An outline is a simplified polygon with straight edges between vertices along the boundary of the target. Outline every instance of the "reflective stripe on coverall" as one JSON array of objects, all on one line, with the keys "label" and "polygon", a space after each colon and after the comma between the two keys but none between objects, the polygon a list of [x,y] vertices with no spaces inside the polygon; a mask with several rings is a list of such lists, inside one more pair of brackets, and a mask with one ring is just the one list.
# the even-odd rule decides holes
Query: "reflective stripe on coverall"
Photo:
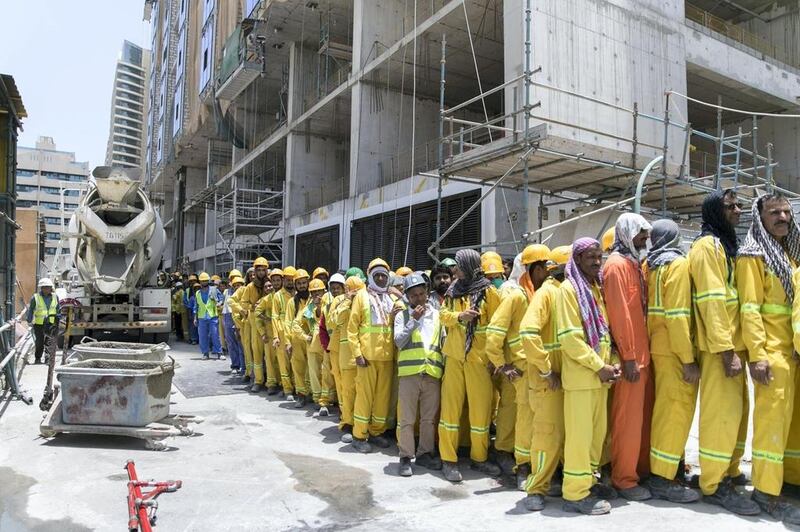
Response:
[{"label": "reflective stripe on coverall", "polygon": [[271,319],[271,323],[273,330],[273,335],[279,339],[279,344],[277,348],[273,348],[277,359],[280,374],[280,378],[284,393],[288,395],[294,393],[294,386],[292,380],[292,373],[291,362],[285,348],[290,342],[285,329],[286,313],[286,309],[288,302],[292,297],[291,292],[283,288],[272,297]]}]

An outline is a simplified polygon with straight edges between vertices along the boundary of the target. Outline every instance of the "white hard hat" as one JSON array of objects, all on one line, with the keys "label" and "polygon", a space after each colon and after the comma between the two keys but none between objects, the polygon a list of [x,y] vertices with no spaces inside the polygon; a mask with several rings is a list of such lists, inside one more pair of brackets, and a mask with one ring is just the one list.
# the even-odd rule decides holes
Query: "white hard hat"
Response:
[{"label": "white hard hat", "polygon": [[55,286],[54,285],[51,279],[47,278],[42,278],[38,283],[38,288],[47,287],[53,288]]},{"label": "white hard hat", "polygon": [[336,273],[334,274],[333,274],[329,280],[329,284],[332,283],[339,283],[343,285],[345,285],[345,278],[342,274]]}]

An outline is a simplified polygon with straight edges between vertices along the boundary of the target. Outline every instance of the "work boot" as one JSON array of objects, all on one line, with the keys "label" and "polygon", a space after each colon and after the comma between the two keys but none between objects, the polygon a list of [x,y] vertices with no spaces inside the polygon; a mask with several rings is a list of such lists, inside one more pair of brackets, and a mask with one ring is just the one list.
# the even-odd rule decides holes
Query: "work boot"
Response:
[{"label": "work boot", "polygon": [[411,461],[409,457],[401,457],[399,465],[399,475],[403,477],[410,477],[413,473],[411,465]]},{"label": "work boot", "polygon": [[263,385],[262,385],[258,383],[254,383],[250,389],[250,392],[253,393],[258,393],[263,390]]},{"label": "work boot", "polygon": [[251,381],[251,377],[248,375],[243,375],[242,378],[241,382],[244,384],[246,384],[250,382]]},{"label": "work boot", "polygon": [[289,393],[290,394],[286,394],[285,399],[286,401],[290,402],[294,402],[295,400],[295,398],[293,394]]},{"label": "work boot", "polygon": [[624,489],[617,489],[618,494],[624,498],[629,501],[643,501],[651,499],[652,495],[648,489],[638,484],[630,488]]},{"label": "work boot", "polygon": [[525,509],[532,512],[537,511],[542,511],[545,507],[545,499],[542,495],[538,494],[529,495],[523,499],[523,505]]},{"label": "work boot", "polygon": [[415,462],[416,465],[423,467],[429,470],[442,470],[442,462],[440,458],[433,455],[433,453],[426,453],[416,457]]},{"label": "work boot", "polygon": [[526,491],[527,479],[531,472],[531,468],[529,464],[522,464],[517,467],[516,477],[517,487],[518,491]]},{"label": "work boot", "polygon": [[349,444],[353,442],[354,438],[351,433],[347,432],[345,432],[341,435],[340,440],[342,443]]},{"label": "work boot", "polygon": [[562,488],[562,484],[560,481],[558,482],[551,481],[550,487],[549,487],[547,495],[550,497],[559,498],[563,496]]},{"label": "work boot", "polygon": [[760,507],[755,501],[740,494],[736,491],[729,479],[726,479],[718,485],[717,491],[713,494],[704,496],[704,501],[716,505],[721,506],[733,513],[746,516],[752,516],[760,514]]},{"label": "work boot", "polygon": [[238,375],[239,371],[238,368],[232,368],[231,371],[231,376],[235,376]]},{"label": "work boot", "polygon": [[566,512],[581,513],[585,515],[601,515],[609,513],[611,510],[611,506],[609,502],[592,495],[590,495],[579,501],[564,501],[562,509]]},{"label": "work boot", "polygon": [[500,467],[493,463],[487,460],[482,462],[472,461],[470,467],[476,471],[492,477],[496,477],[501,475],[502,471]]},{"label": "work boot", "polygon": [[280,390],[278,386],[274,385],[268,387],[267,395],[272,396],[278,394]]},{"label": "work boot", "polygon": [[299,395],[298,393],[298,395],[293,406],[296,409],[301,409],[305,407],[307,403],[307,398],[303,395]]},{"label": "work boot", "polygon": [[372,446],[365,440],[360,439],[353,437],[352,444],[353,448],[357,451],[361,453],[367,454],[372,452]]},{"label": "work boot", "polygon": [[455,483],[460,483],[463,479],[461,474],[457,463],[444,461],[442,463],[442,470],[444,478],[449,481]]},{"label": "work boot", "polygon": [[223,361],[227,359],[225,355],[226,354],[219,354],[218,359]]},{"label": "work boot", "polygon": [[733,477],[729,477],[731,482],[734,486],[746,486],[748,483],[748,479],[745,473],[740,473],[740,474]]},{"label": "work boot", "polygon": [[321,406],[318,412],[318,416],[321,417],[328,417],[329,415],[329,411],[327,407],[325,406]]},{"label": "work boot", "polygon": [[647,487],[654,498],[663,499],[675,503],[683,504],[695,502],[700,499],[700,495],[697,491],[693,490],[674,481],[670,481],[663,477],[656,475],[652,475],[647,482]]},{"label": "work boot", "polygon": [[607,500],[613,500],[617,498],[618,494],[616,490],[612,487],[601,482],[597,482],[590,489],[590,494],[600,499]]},{"label": "work boot", "polygon": [[781,495],[791,497],[796,499],[800,499],[800,485],[792,484],[787,482],[783,482]]},{"label": "work boot", "polygon": [[755,489],[754,488],[751,498],[761,509],[772,517],[783,522],[786,525],[800,525],[800,509],[789,503],[781,500],[779,497],[770,495]]},{"label": "work boot", "polygon": [[514,475],[514,469],[516,465],[515,459],[512,453],[504,451],[496,451],[496,455],[495,460],[501,471],[503,475],[510,476]]},{"label": "work boot", "polygon": [[373,445],[379,448],[384,449],[391,447],[391,442],[383,435],[379,435],[377,436],[369,436],[369,442]]},{"label": "work boot", "polygon": [[209,353],[203,353],[202,359],[205,360],[209,360],[210,358]]}]

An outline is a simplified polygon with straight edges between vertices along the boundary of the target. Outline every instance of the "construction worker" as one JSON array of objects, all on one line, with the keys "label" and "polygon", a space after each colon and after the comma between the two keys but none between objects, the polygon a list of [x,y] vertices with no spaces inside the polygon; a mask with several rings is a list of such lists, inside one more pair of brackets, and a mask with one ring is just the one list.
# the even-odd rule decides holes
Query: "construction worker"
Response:
[{"label": "construction worker", "polygon": [[[224,302],[224,295],[218,305],[218,329],[220,341],[220,345],[223,353],[230,357],[230,353],[228,351],[228,344],[226,339],[224,323],[224,319],[221,315],[223,310]],[[230,285],[228,278],[221,278],[216,284],[217,289],[222,296],[229,287]]]},{"label": "construction worker", "polygon": [[[500,303],[487,328],[486,353],[496,375],[502,377],[501,402],[510,401],[509,414],[502,416],[499,408],[496,424],[497,432],[495,447],[498,452],[498,462],[507,474],[516,472],[518,489],[523,490],[531,470],[530,458],[532,412],[528,403],[528,379],[523,378],[526,368],[525,355],[520,336],[520,325],[529,305],[528,294],[521,285],[521,280],[524,276],[531,280],[535,289],[541,286],[549,275],[547,265],[550,249],[541,244],[528,245],[516,258],[508,281],[503,284],[500,291]],[[498,443],[505,432],[511,432],[511,441],[503,446]],[[502,465],[500,456],[508,456],[511,460],[510,469]],[[510,431],[504,427],[507,423],[511,425]],[[510,452],[509,446],[513,446],[513,457]]]},{"label": "construction worker", "polygon": [[608,324],[619,355],[621,359],[623,379],[618,382],[613,392],[610,428],[611,432],[611,446],[612,486],[626,499],[632,501],[643,501],[652,497],[648,489],[639,483],[640,478],[646,478],[649,474],[650,429],[654,396],[654,386],[650,363],[649,339],[646,320],[647,300],[646,280],[640,264],[647,251],[651,226],[643,217],[635,213],[624,213],[618,219],[615,226],[615,240],[612,251],[603,268],[603,289],[608,311]]},{"label": "construction worker", "polygon": [[209,286],[210,276],[205,272],[201,272],[198,278],[201,287],[194,295],[192,304],[195,317],[195,325],[198,329],[200,349],[204,360],[208,360],[210,351],[220,360],[225,360],[220,343],[218,332],[218,310],[217,305],[222,303],[222,296],[216,286]]},{"label": "construction worker", "polygon": [[178,340],[186,342],[190,341],[188,318],[187,309],[183,304],[184,290],[184,286],[182,281],[179,280],[174,283],[172,292],[171,305],[173,312],[173,320],[176,336]]},{"label": "construction worker", "polygon": [[239,335],[239,329],[234,319],[234,314],[231,307],[231,299],[236,292],[245,284],[238,270],[232,270],[229,275],[234,275],[231,279],[231,287],[227,289],[223,292],[223,305],[222,314],[228,340],[228,354],[230,359],[231,375],[237,375],[244,371],[244,353]]},{"label": "construction worker", "polygon": [[295,293],[295,284],[294,279],[296,275],[297,271],[293,266],[289,266],[283,269],[284,275],[283,281],[283,285],[289,293],[293,296]]},{"label": "construction worker", "polygon": [[[47,343],[56,341],[57,330],[60,317],[60,306],[58,297],[54,294],[54,282],[48,278],[41,278],[37,285],[39,290],[32,297],[28,305],[26,321],[33,326],[35,344],[34,359],[34,364],[40,364]],[[44,362],[48,362],[49,352]]]},{"label": "construction worker", "polygon": [[258,302],[254,308],[256,330],[263,346],[265,366],[265,380],[267,388],[267,395],[277,395],[280,390],[281,374],[276,350],[273,346],[274,331],[271,316],[272,303],[276,290],[272,280],[276,278],[280,279],[280,275],[275,276],[275,270],[268,271],[268,278],[265,284],[265,294]]},{"label": "construction worker", "polygon": [[187,319],[189,330],[188,343],[191,345],[196,345],[199,340],[197,328],[195,324],[195,317],[192,310],[192,303],[191,299],[194,293],[196,285],[199,285],[197,277],[194,273],[188,276],[188,285],[187,285],[183,295],[183,305],[187,315]]},{"label": "construction worker", "polygon": [[[795,388],[795,400],[787,443],[784,453],[784,480],[783,493],[800,499],[800,406],[796,404],[800,398],[800,369],[796,373]],[[800,352],[800,298],[795,297],[792,304],[793,308],[792,320],[793,332],[793,344],[795,353]],[[800,289],[800,267],[793,272],[793,291],[797,294]]]},{"label": "construction worker", "polygon": [[264,345],[258,334],[256,322],[255,308],[258,302],[266,293],[267,272],[269,265],[268,261],[262,257],[257,257],[253,264],[252,281],[246,285],[238,301],[240,313],[245,320],[242,338],[245,354],[246,373],[243,382],[252,382],[250,393],[259,393],[264,387],[265,380],[264,367]]},{"label": "construction worker", "polygon": [[607,400],[609,385],[617,380],[620,374],[619,368],[611,364],[611,342],[607,325],[606,308],[601,291],[600,280],[602,253],[599,242],[591,238],[580,238],[573,243],[572,254],[565,271],[567,278],[561,286],[556,303],[557,340],[560,344],[562,365],[561,382],[564,389],[564,427],[565,435],[563,475],[563,511],[597,515],[610,512],[611,506],[607,500],[617,497],[614,489],[597,482],[594,472],[599,468],[607,426]]},{"label": "construction worker", "polygon": [[452,278],[454,278],[454,270],[455,272],[456,263],[454,259],[449,257],[445,257],[447,258],[442,259],[440,263],[440,265],[446,268],[450,271],[451,277]]},{"label": "construction worker", "polygon": [[272,270],[270,278],[273,286],[273,295],[271,299],[271,305],[270,320],[272,328],[272,349],[277,359],[281,378],[281,385],[284,398],[288,401],[294,401],[294,386],[292,380],[292,371],[289,355],[285,347],[290,340],[285,327],[287,305],[292,296],[286,286],[289,277],[293,278],[296,273],[294,267],[288,266],[282,270],[278,269]]},{"label": "construction worker", "polygon": [[345,274],[345,278],[348,279],[354,276],[359,278],[363,283],[367,283],[367,278],[363,271],[357,267],[352,267],[347,270]]},{"label": "construction worker", "polygon": [[313,270],[312,274],[311,279],[317,279],[321,280],[326,287],[328,283],[330,276],[329,272],[325,268],[321,267],[318,267]]},{"label": "construction worker", "polygon": [[501,470],[497,465],[488,461],[489,432],[493,403],[493,387],[485,351],[486,336],[484,331],[499,303],[498,292],[484,276],[480,266],[480,256],[475,250],[463,249],[456,253],[455,275],[457,279],[450,287],[440,313],[441,322],[445,327],[447,336],[443,351],[446,363],[442,386],[441,413],[438,432],[440,454],[443,461],[443,475],[450,482],[460,482],[462,478],[457,462],[457,450],[462,412],[466,398],[469,411],[471,468],[491,476],[500,476]]},{"label": "construction worker", "polygon": [[328,285],[329,291],[324,294],[322,299],[318,338],[322,349],[322,395],[326,403],[325,408],[320,408],[319,415],[323,417],[328,416],[328,407],[341,396],[341,376],[339,356],[339,342],[341,338],[339,334],[335,329],[335,322],[332,315],[345,292],[345,277],[339,273],[335,273],[330,279]]},{"label": "construction worker", "polygon": [[647,257],[648,316],[647,320],[652,364],[655,381],[655,399],[652,416],[649,458],[651,475],[647,482],[648,489],[654,497],[677,503],[690,503],[699,500],[699,493],[675,481],[677,475],[683,475],[682,459],[695,411],[700,372],[692,343],[691,282],[688,261],[681,247],[681,237],[678,225],[671,220],[658,220],[652,224],[651,238],[652,244]]},{"label": "construction worker", "polygon": [[787,198],[778,192],[759,197],[753,204],[751,225],[743,244],[739,247],[735,275],[739,298],[742,338],[747,350],[750,374],[754,384],[754,399],[752,451],[752,499],[765,512],[788,525],[800,525],[800,509],[780,499],[784,476],[783,458],[793,414],[797,366],[793,352],[792,307],[795,296],[791,273],[800,265],[800,231],[793,216],[792,208]]},{"label": "construction worker", "polygon": [[303,269],[297,269],[293,279],[295,294],[287,301],[284,328],[287,342],[284,347],[290,358],[295,387],[295,408],[303,408],[309,401],[308,397],[310,385],[308,371],[307,347],[308,343],[299,330],[295,328],[295,322],[302,313],[309,299],[309,273]]},{"label": "construction worker", "polygon": [[[398,302],[400,310],[396,315],[394,323],[394,341],[398,351],[399,401],[398,445],[400,457],[399,475],[412,476],[411,459],[415,458],[415,464],[431,470],[440,470],[442,466],[441,460],[434,455],[435,447],[436,424],[440,403],[441,380],[444,368],[444,360],[441,352],[444,338],[438,311],[428,304],[428,284],[420,274],[411,273],[404,276],[404,292],[407,303]],[[419,416],[419,445],[415,448],[415,426]]]},{"label": "construction worker", "polygon": [[738,252],[738,241],[735,229],[741,215],[741,206],[732,190],[711,192],[702,202],[702,233],[693,243],[688,254],[693,287],[694,321],[696,325],[695,339],[700,363],[699,451],[701,472],[699,485],[706,501],[741,515],[756,515],[761,512],[757,503],[737,493],[733,484],[746,481],[740,471],[739,462],[743,453],[747,431],[748,399],[743,364],[746,349],[742,339],[734,267],[734,262]]},{"label": "construction worker", "polygon": [[552,494],[561,496],[560,482],[551,484],[563,455],[564,437],[564,396],[561,384],[561,355],[557,337],[556,301],[564,278],[565,268],[571,254],[571,246],[561,246],[552,250],[548,255],[547,265],[548,277],[538,285],[520,325],[520,336],[527,363],[526,378],[528,385],[528,406],[531,411],[531,448],[530,452],[532,468],[524,486],[527,496],[522,502],[528,511],[542,511],[545,506],[545,495]]},{"label": "construction worker", "polygon": [[606,230],[602,236],[602,241],[601,239],[603,253],[607,255],[611,253],[613,246],[615,242],[615,227],[613,226]]},{"label": "construction worker", "polygon": [[432,269],[430,275],[432,287],[429,299],[429,303],[438,310],[440,309],[445,297],[445,295],[451,283],[452,277],[449,269],[440,263]]},{"label": "construction worker", "polygon": [[308,379],[311,386],[313,403],[324,409],[324,414],[320,417],[327,417],[329,403],[327,389],[323,395],[322,378],[322,371],[323,351],[319,336],[319,324],[321,316],[322,296],[327,293],[325,283],[317,278],[310,281],[308,288],[309,295],[307,303],[299,312],[293,324],[297,336],[305,340]]},{"label": "construction worker", "polygon": [[373,445],[384,449],[391,444],[383,434],[387,429],[387,423],[390,413],[394,374],[394,349],[392,311],[397,297],[389,293],[389,265],[380,257],[370,262],[367,272],[369,283],[366,290],[358,291],[353,298],[347,330],[347,337],[353,358],[357,366],[356,387],[356,397],[354,407],[353,447],[361,453],[371,452]]},{"label": "construction worker", "polygon": [[353,414],[356,394],[356,382],[357,368],[352,350],[349,341],[347,331],[351,314],[352,302],[358,292],[366,288],[364,281],[355,273],[345,279],[345,293],[337,305],[332,316],[335,326],[331,341],[334,342],[337,337],[339,338],[339,368],[341,379],[339,398],[340,416],[339,429],[342,433],[341,439],[342,443],[352,443],[354,422]]},{"label": "construction worker", "polygon": [[402,278],[404,278],[413,273],[413,271],[410,267],[406,266],[401,266],[403,267],[398,268],[395,273],[395,276]]}]

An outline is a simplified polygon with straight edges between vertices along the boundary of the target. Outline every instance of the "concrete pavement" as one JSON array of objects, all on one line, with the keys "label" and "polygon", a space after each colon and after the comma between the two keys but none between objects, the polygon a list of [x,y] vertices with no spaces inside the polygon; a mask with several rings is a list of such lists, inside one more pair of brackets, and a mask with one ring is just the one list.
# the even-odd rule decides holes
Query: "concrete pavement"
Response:
[{"label": "concrete pavement", "polygon": [[[750,530],[783,529],[783,525],[766,517],[740,518],[702,502],[682,508],[659,501],[632,503],[614,500],[612,514],[597,518],[561,513],[561,501],[552,499],[544,513],[530,514],[520,505],[524,495],[499,481],[475,475],[463,463],[464,483],[454,486],[437,475],[415,467],[413,478],[397,477],[397,448],[362,456],[340,442],[335,417],[319,418],[309,410],[296,410],[276,398],[246,393],[243,386],[228,376],[228,361],[203,361],[195,347],[175,342],[170,353],[180,364],[175,377],[172,413],[202,415],[207,421],[196,427],[196,436],[167,438],[168,451],[147,451],[141,439],[85,435],[60,435],[50,440],[40,438],[38,427],[43,415],[37,408],[44,384],[45,366],[26,366],[21,385],[35,397],[33,407],[17,401],[0,403],[0,528],[1,532],[123,530],[127,521],[125,461],[134,459],[141,479],[183,480],[182,490],[161,496],[157,531],[339,530],[344,529],[371,530],[485,530],[546,528],[550,530],[572,530],[589,526],[596,530]],[[690,463],[696,463],[696,428],[686,453]]]}]

